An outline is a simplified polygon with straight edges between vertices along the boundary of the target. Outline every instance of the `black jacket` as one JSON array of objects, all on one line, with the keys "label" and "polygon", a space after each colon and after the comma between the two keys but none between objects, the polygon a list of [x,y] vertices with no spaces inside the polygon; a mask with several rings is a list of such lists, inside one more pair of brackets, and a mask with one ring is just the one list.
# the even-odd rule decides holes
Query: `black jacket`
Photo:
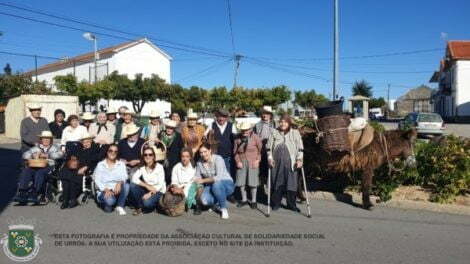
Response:
[{"label": "black jacket", "polygon": [[68,123],[64,121],[63,121],[61,126],[60,126],[55,122],[50,122],[49,125],[50,130],[52,133],[55,139],[61,139],[64,128],[68,126]]},{"label": "black jacket", "polygon": [[99,147],[94,143],[93,142],[91,148],[85,149],[82,146],[80,149],[77,153],[78,159],[80,164],[79,166],[81,167],[86,166],[88,167],[87,174],[91,174],[94,170],[98,162],[103,159],[102,154]]}]

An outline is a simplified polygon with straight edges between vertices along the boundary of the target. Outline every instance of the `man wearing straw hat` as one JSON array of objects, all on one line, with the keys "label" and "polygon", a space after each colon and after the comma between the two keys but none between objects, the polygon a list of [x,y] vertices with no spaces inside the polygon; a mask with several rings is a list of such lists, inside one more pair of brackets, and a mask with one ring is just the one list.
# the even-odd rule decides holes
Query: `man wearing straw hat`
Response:
[{"label": "man wearing straw hat", "polygon": [[166,155],[166,159],[164,164],[165,172],[165,179],[168,186],[171,182],[171,172],[174,166],[180,161],[180,157],[181,151],[184,146],[181,136],[181,134],[176,131],[178,124],[175,120],[168,120],[165,124],[165,130],[160,133],[160,141],[164,143],[166,147],[167,154]]},{"label": "man wearing straw hat", "polygon": [[[23,160],[42,159],[47,159],[47,166],[32,167],[26,166],[22,171],[19,181],[19,189],[18,194],[15,200],[19,202],[22,205],[26,205],[28,201],[35,204],[39,203],[38,199],[38,195],[42,190],[45,179],[55,165],[58,159],[62,158],[63,154],[59,145],[53,144],[53,134],[49,131],[42,131],[38,136],[40,142],[22,154]],[[30,188],[30,182],[33,182],[32,186]]]},{"label": "man wearing straw hat", "polygon": [[157,110],[152,110],[149,115],[149,124],[143,127],[142,131],[141,136],[144,140],[146,140],[150,141],[150,145],[154,145],[155,141],[158,140],[158,137],[160,133],[163,129],[163,125],[160,118],[160,114]]},{"label": "man wearing straw hat", "polygon": [[137,170],[141,162],[141,150],[142,146],[145,142],[139,135],[140,129],[134,123],[123,128],[123,132],[127,138],[120,140],[118,144],[119,154],[119,159],[124,160],[128,170],[129,177],[132,177],[133,173]]},{"label": "man wearing straw hat", "polygon": [[27,106],[29,110],[31,116],[24,118],[21,122],[20,128],[21,146],[21,152],[23,153],[35,145],[38,141],[38,135],[43,131],[50,131],[49,126],[47,120],[41,116],[41,112],[42,108],[40,105],[34,104],[28,104]]},{"label": "man wearing straw hat", "polygon": [[276,127],[273,118],[273,111],[271,106],[264,106],[261,110],[261,120],[256,124],[254,128],[254,132],[258,135],[262,142],[261,158],[260,167],[260,177],[263,182],[263,184],[267,182],[268,173],[269,167],[267,155],[266,145],[269,137],[274,132]]},{"label": "man wearing straw hat", "polygon": [[197,153],[199,148],[201,145],[203,140],[205,129],[202,125],[196,123],[198,118],[197,113],[191,112],[187,114],[187,121],[185,126],[183,126],[182,131],[182,136],[183,142],[185,146],[191,148],[192,152],[193,153]]}]

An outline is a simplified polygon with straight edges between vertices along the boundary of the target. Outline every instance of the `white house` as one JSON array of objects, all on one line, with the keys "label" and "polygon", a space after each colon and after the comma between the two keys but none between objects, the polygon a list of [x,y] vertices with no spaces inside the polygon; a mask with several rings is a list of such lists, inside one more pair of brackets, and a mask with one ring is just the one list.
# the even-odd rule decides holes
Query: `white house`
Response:
[{"label": "white house", "polygon": [[[134,78],[135,74],[140,73],[145,77],[149,77],[153,74],[157,75],[168,83],[171,83],[171,57],[147,39],[143,38],[138,40],[122,43],[114,46],[101,49],[97,51],[98,55],[96,76],[99,81],[112,72],[116,71],[120,74],[126,74],[130,79]],[[70,58],[66,58],[56,62],[44,65],[26,73],[39,81],[45,81],[48,86],[54,89],[55,85],[54,80],[54,76],[73,74],[77,79],[77,81],[86,81],[93,82],[95,78],[95,74],[94,51]],[[154,102],[148,102],[144,107],[141,114],[145,115],[154,107],[159,106],[159,111],[163,113],[171,111],[171,103],[158,100]],[[117,101],[111,100],[109,106],[114,107],[122,105],[132,106],[130,102]],[[100,100],[99,105],[108,102],[105,100]]]},{"label": "white house", "polygon": [[434,73],[430,80],[430,82],[438,83],[438,90],[434,93],[432,98],[434,105],[434,111],[438,113],[444,118],[452,120],[470,120],[470,41],[449,41],[447,45],[445,57],[440,63],[440,69]]}]

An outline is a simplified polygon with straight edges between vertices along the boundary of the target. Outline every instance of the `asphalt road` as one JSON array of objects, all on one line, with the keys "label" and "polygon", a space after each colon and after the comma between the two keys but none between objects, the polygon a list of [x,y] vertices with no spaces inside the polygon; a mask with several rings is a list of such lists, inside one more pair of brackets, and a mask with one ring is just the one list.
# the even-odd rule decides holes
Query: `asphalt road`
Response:
[{"label": "asphalt road", "polygon": [[[462,137],[470,138],[470,124],[458,124],[448,123],[450,124],[446,124],[446,129],[445,129],[443,134],[448,135],[452,134],[457,136]],[[380,124],[384,125],[386,129],[397,129],[398,127],[398,122],[383,122]]]},{"label": "asphalt road", "polygon": [[[70,210],[61,210],[55,205],[50,204],[42,207],[16,207],[9,203],[15,189],[18,153],[14,150],[16,145],[3,145],[0,149],[0,169],[3,178],[0,187],[0,233],[7,233],[9,221],[21,218],[34,220],[35,231],[43,241],[38,256],[31,262],[36,263],[310,263],[467,263],[470,258],[470,217],[457,215],[380,207],[371,212],[337,201],[312,200],[312,218],[282,210],[273,213],[269,219],[260,212],[246,208],[238,209],[232,204],[229,209],[230,220],[221,220],[215,213],[207,212],[200,216],[189,215],[173,218],[153,213],[139,217],[103,213],[92,203]],[[149,234],[151,238],[125,237],[133,234]],[[1,251],[0,263],[12,263]],[[280,234],[289,236],[281,238],[272,237]],[[304,212],[306,206],[300,205]]]}]

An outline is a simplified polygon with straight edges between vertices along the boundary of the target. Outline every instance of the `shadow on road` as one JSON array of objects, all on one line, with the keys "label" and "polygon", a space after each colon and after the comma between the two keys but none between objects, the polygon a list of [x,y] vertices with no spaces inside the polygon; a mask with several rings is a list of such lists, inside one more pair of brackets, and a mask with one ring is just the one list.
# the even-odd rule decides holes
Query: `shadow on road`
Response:
[{"label": "shadow on road", "polygon": [[21,152],[19,150],[4,148],[0,148],[0,173],[1,177],[0,192],[0,215],[8,205],[12,199],[15,194],[17,186],[18,178],[20,171]]}]

